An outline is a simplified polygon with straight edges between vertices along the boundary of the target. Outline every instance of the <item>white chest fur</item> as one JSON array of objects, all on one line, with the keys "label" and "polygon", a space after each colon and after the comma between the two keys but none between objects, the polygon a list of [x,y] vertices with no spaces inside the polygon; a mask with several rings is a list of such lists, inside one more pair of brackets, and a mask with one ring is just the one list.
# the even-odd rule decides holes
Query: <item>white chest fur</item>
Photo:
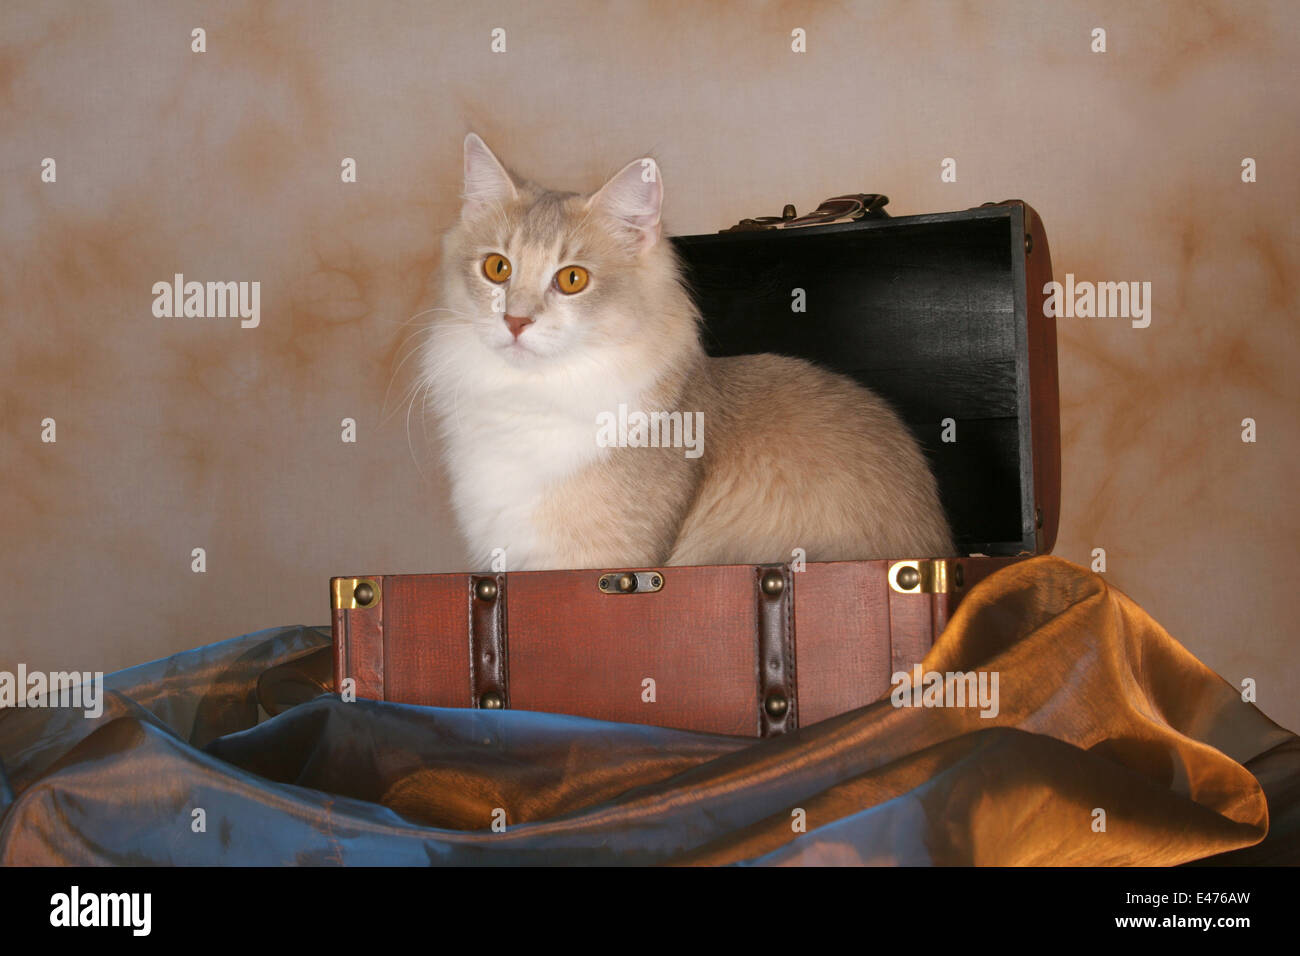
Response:
[{"label": "white chest fur", "polygon": [[559,484],[614,450],[598,444],[598,415],[616,410],[621,402],[636,408],[646,383],[619,381],[620,376],[551,368],[546,376],[521,374],[468,343],[458,351],[460,360],[426,369],[432,379],[431,408],[440,418],[445,463],[450,476],[453,508],[476,568],[489,569],[500,548],[508,571],[549,565],[554,543],[546,540],[535,517],[545,497]]},{"label": "white chest fur", "polygon": [[452,485],[452,499],[459,524],[469,544],[474,562],[488,568],[496,549],[503,549],[507,569],[525,568],[543,562],[550,546],[540,536],[535,516],[546,494],[562,481],[611,451],[596,445],[596,409],[588,416],[568,410],[519,408],[506,410],[496,407],[479,406],[450,419],[445,431],[447,463]]}]

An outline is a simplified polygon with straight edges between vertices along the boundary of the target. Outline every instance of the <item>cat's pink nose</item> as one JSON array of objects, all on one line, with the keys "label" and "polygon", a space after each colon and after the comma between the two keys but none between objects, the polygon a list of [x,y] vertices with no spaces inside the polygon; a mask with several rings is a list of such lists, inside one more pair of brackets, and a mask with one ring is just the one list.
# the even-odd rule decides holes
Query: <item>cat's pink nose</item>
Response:
[{"label": "cat's pink nose", "polygon": [[506,314],[505,320],[514,338],[518,339],[523,329],[533,323],[533,319],[529,317],[523,317]]}]

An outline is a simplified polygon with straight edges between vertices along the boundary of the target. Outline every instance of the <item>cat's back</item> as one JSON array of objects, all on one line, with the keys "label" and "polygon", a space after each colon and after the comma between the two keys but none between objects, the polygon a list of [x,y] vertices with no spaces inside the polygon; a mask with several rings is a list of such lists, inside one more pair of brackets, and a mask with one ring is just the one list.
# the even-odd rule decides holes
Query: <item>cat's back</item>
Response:
[{"label": "cat's back", "polygon": [[723,433],[710,436],[737,450],[763,455],[761,448],[790,449],[798,454],[774,456],[773,464],[783,468],[835,462],[884,477],[911,466],[924,467],[924,461],[910,433],[890,405],[873,392],[844,375],[831,372],[802,359],[770,354],[708,358],[715,408]]},{"label": "cat's back", "polygon": [[952,553],[953,546],[935,482],[920,448],[895,411],[879,396],[850,379],[796,358],[762,354],[707,359],[708,387],[701,392],[705,413],[704,475],[694,505],[680,533],[671,563],[721,563],[789,560],[792,549],[801,547],[812,561]]}]

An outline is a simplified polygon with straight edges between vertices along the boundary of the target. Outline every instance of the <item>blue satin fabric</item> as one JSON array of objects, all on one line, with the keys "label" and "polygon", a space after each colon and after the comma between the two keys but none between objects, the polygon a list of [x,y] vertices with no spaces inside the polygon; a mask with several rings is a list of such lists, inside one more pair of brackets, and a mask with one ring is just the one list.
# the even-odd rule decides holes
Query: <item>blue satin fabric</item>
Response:
[{"label": "blue satin fabric", "polygon": [[0,710],[0,862],[9,864],[359,865],[856,864],[1140,864],[1300,862],[1300,740],[1265,717],[1102,578],[1058,559],[1039,557],[989,578],[969,596],[923,665],[939,671],[997,669],[1002,705],[992,720],[973,710],[898,708],[887,699],[780,739],[758,741],[537,713],[426,708],[321,695],[269,719],[258,707],[257,681],[268,668],[308,656],[330,642],[324,628],[286,627],[250,634],[110,675],[104,713],[95,719],[69,709]]}]

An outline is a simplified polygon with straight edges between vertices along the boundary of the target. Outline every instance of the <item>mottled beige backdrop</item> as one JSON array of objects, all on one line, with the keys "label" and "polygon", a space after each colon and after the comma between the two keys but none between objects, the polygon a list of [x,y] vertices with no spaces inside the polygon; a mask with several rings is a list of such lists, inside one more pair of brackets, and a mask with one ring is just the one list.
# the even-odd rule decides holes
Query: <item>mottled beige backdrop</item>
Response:
[{"label": "mottled beige backdrop", "polygon": [[[626,161],[652,151],[664,168],[667,228],[693,234],[853,190],[887,192],[894,215],[958,209],[1015,196],[1034,204],[1047,226],[1057,278],[1152,282],[1153,322],[1143,330],[1120,318],[1060,320],[1064,492],[1058,554],[1085,565],[1104,547],[1108,576],[1231,683],[1254,677],[1264,711],[1300,729],[1300,673],[1292,620],[1300,527],[1295,506],[1297,321],[1298,9],[1295,3],[260,3],[235,4],[6,2],[0,10],[0,386],[4,604],[0,668],[111,670],[271,625],[327,622],[327,577],[341,572],[454,570],[464,566],[430,444],[391,383],[413,316],[430,306],[438,234],[457,212],[461,139],[473,127],[520,172],[557,187],[590,190]],[[243,330],[236,319],[155,318],[151,286],[180,272],[192,280],[260,281],[261,326]],[[343,158],[356,159],[358,182],[340,182]],[[357,420],[358,442],[340,441],[342,419]],[[956,159],[957,182],[940,182],[943,158]],[[1241,182],[1245,157],[1257,160],[1258,183]],[[1258,442],[1240,440],[1245,417],[1257,421]],[[791,52],[793,29],[806,30],[807,53]],[[206,53],[191,52],[193,28],[206,30]],[[193,573],[191,551],[206,549],[207,572]],[[56,420],[57,442],[41,441],[43,419]],[[1091,52],[1096,27],[1106,29],[1107,52]],[[56,182],[40,179],[45,158],[56,160]],[[496,27],[505,30],[506,52],[491,52]]]}]

